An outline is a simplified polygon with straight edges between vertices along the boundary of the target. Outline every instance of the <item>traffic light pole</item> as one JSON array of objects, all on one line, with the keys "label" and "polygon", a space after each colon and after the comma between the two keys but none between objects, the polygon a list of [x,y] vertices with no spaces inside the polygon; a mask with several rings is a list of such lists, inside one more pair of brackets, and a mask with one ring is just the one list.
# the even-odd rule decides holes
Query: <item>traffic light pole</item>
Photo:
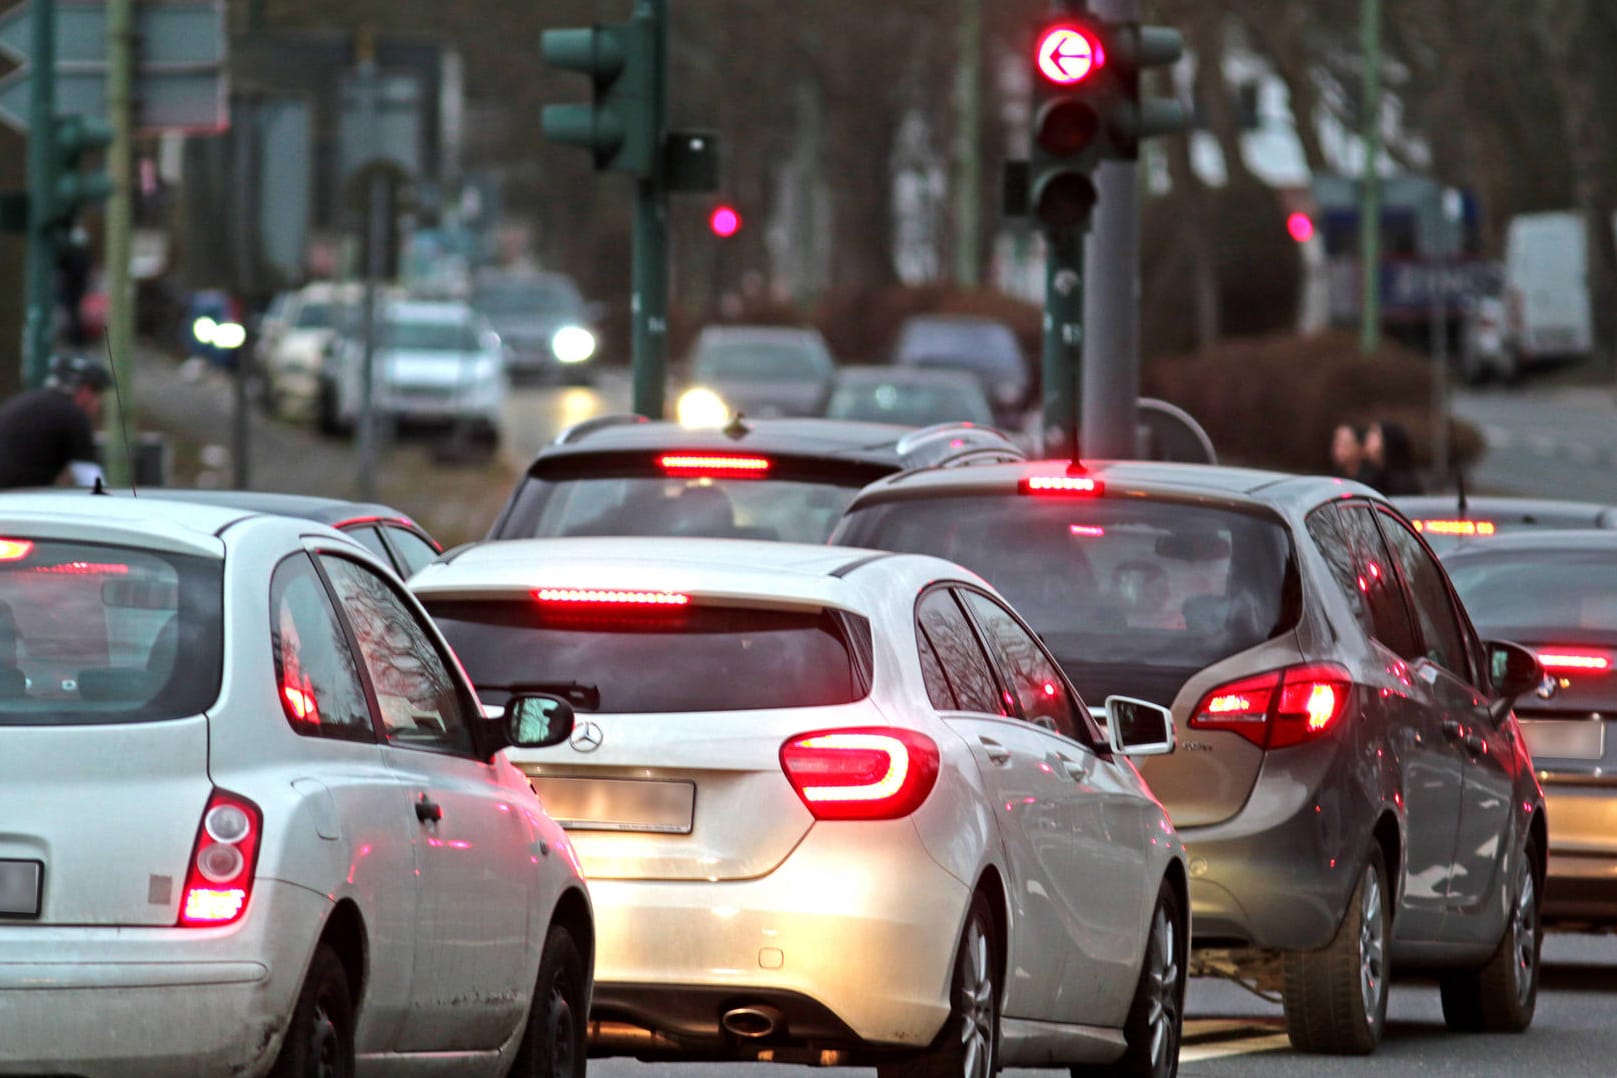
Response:
[{"label": "traffic light pole", "polygon": [[[631,359],[633,372],[633,411],[656,420],[664,417],[667,373],[668,249],[667,236],[668,189],[665,180],[665,167],[660,150],[666,115],[665,89],[662,78],[649,79],[647,112],[659,149],[648,176],[636,179],[633,238]],[[637,0],[634,14],[637,19],[651,19],[653,47],[656,51],[652,71],[666,72],[667,24],[667,0]]]},{"label": "traffic light pole", "polygon": [[56,250],[52,220],[56,157],[53,142],[55,135],[55,0],[35,0],[31,6],[32,66],[28,161],[28,239],[26,253],[26,305],[22,344],[23,385],[35,389],[45,381],[54,334],[54,289]]},{"label": "traffic light pole", "polygon": [[132,103],[134,32],[133,14],[134,0],[108,0],[108,109],[113,138],[108,150],[108,168],[114,187],[106,208],[105,269],[108,306],[105,331],[108,357],[119,391],[106,399],[106,428],[111,434],[106,443],[107,478],[115,487],[131,483],[133,467],[122,435],[135,410],[133,349],[134,297],[130,274],[132,211],[133,120]]},{"label": "traffic light pole", "polygon": [[1051,458],[1068,456],[1077,461],[1079,448],[1075,421],[1081,415],[1082,387],[1080,382],[1084,349],[1084,234],[1080,229],[1046,230],[1046,280],[1042,359],[1044,455]]}]

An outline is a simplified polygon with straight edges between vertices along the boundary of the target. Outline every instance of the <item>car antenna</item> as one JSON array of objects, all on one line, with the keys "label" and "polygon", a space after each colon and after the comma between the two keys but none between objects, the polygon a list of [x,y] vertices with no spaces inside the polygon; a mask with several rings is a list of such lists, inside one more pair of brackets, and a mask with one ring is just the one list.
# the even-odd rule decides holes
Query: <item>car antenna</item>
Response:
[{"label": "car antenna", "polygon": [[[128,415],[123,403],[117,372],[117,365],[113,355],[109,334],[103,332],[103,342],[108,356],[109,376],[118,406],[119,429],[118,433],[123,445],[125,466],[128,470],[131,496],[138,497],[138,490],[135,478],[135,462],[128,432]],[[96,477],[96,488],[99,493],[106,494],[100,477]]]},{"label": "car antenna", "polygon": [[1457,514],[1460,519],[1466,519],[1468,511],[1468,501],[1463,468],[1457,460],[1454,467],[1457,496]]},{"label": "car antenna", "polygon": [[744,422],[745,418],[743,412],[737,411],[729,423],[722,429],[722,433],[730,439],[738,441],[749,435],[753,429]]}]

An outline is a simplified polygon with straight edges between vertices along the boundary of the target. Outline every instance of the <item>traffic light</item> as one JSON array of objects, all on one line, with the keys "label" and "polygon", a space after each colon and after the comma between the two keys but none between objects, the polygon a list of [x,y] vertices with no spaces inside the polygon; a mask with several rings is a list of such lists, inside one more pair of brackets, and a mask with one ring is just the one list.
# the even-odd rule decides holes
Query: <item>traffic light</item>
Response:
[{"label": "traffic light", "polygon": [[1032,147],[1027,180],[1028,207],[1034,219],[1048,231],[1068,231],[1085,226],[1097,197],[1091,175],[1102,158],[1105,103],[1105,69],[1109,61],[1097,25],[1068,17],[1042,26],[1035,40]]},{"label": "traffic light", "polygon": [[113,193],[114,185],[104,167],[88,171],[84,166],[84,155],[105,149],[113,139],[110,127],[100,119],[74,115],[55,117],[50,149],[53,154],[54,175],[51,187],[45,194],[49,201],[44,220],[52,225],[63,225],[71,222],[87,204],[106,200]]},{"label": "traffic light", "polygon": [[1182,104],[1172,99],[1142,98],[1140,84],[1142,72],[1151,68],[1171,66],[1183,56],[1183,41],[1178,31],[1166,27],[1144,26],[1137,23],[1117,23],[1106,26],[1109,80],[1112,85],[1107,119],[1108,157],[1119,160],[1135,160],[1138,156],[1139,144],[1147,138],[1186,130],[1190,117]]},{"label": "traffic light", "polygon": [[728,239],[738,234],[742,226],[742,217],[732,205],[721,203],[710,212],[708,221],[711,233],[722,239]]},{"label": "traffic light", "polygon": [[587,74],[594,84],[592,104],[549,105],[542,109],[541,128],[546,138],[592,151],[596,169],[625,172],[642,179],[657,176],[663,144],[663,87],[662,54],[654,21],[637,11],[629,22],[545,31],[541,38],[541,56],[550,65]]}]

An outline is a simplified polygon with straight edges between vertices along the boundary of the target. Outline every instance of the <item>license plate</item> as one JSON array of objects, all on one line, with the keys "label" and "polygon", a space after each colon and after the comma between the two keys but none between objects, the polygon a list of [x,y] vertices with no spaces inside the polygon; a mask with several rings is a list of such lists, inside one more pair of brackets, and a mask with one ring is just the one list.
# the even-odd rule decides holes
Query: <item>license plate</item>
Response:
[{"label": "license plate", "polygon": [[1596,720],[1528,720],[1522,722],[1523,735],[1533,757],[1551,757],[1564,759],[1599,760],[1604,756],[1605,722]]},{"label": "license plate", "polygon": [[0,917],[35,918],[39,913],[40,896],[43,865],[40,861],[0,860]]},{"label": "license plate", "polygon": [[693,829],[694,783],[683,782],[531,776],[530,780],[547,813],[566,829],[687,834]]}]

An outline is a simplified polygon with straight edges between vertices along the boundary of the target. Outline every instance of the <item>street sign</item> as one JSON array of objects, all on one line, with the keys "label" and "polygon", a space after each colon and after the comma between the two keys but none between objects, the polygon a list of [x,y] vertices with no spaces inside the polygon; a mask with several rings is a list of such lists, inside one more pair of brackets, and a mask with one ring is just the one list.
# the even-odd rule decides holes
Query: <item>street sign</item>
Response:
[{"label": "street sign", "polygon": [[[177,0],[170,2],[140,4],[136,14],[135,122],[138,130],[213,133],[228,127],[224,66],[226,54],[223,0]],[[56,111],[58,115],[106,116],[107,18],[105,3],[57,0],[55,15],[56,41]],[[0,14],[0,54],[23,65],[0,80],[0,122],[26,133],[33,74],[30,62],[31,5],[25,2]]]}]

